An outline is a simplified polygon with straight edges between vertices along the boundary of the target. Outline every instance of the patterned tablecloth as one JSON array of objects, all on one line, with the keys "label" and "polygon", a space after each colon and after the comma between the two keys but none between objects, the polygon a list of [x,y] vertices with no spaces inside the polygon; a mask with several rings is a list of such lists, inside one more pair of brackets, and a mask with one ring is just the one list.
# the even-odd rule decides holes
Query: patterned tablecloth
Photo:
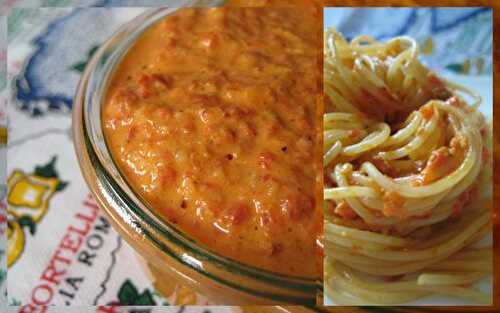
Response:
[{"label": "patterned tablecloth", "polygon": [[[167,298],[160,297],[138,263],[133,251],[110,226],[93,201],[79,170],[70,132],[72,97],[81,72],[92,53],[119,25],[142,12],[145,8],[81,8],[63,7],[76,2],[68,0],[47,0],[42,2],[52,7],[34,8],[40,1],[27,0],[21,4],[11,0],[1,0],[0,12],[9,12],[8,18],[0,15],[0,77],[0,124],[9,128],[9,142],[7,171],[0,170],[0,179],[6,179],[9,192],[2,186],[0,195],[4,200],[0,217],[0,232],[8,234],[9,242],[0,241],[3,269],[8,262],[8,277],[5,271],[0,271],[0,303],[9,303],[8,312],[24,311],[19,306],[37,304],[47,304],[81,306],[112,305],[166,305],[207,304],[203,297],[183,288],[178,288]],[[479,39],[472,42],[452,39],[464,36],[491,36],[491,26],[480,22],[492,12],[472,9],[445,18],[424,17],[410,9],[405,16],[374,35],[381,37],[405,32],[414,34],[423,45],[427,63],[437,59],[449,70],[472,74],[491,72],[491,47]],[[336,22],[340,30],[371,31],[370,23],[349,26],[350,17],[367,13],[352,10]],[[171,307],[172,312],[232,311],[232,308],[194,307],[187,308]],[[455,28],[458,23],[481,24],[480,32]],[[129,4],[138,1],[77,1],[86,4],[90,2],[106,5]],[[0,167],[5,168],[5,148],[0,148]],[[152,312],[160,309],[144,308],[138,309],[128,308],[130,312]],[[429,24],[426,32],[417,27],[418,23]],[[117,312],[116,307],[99,309],[103,312]],[[152,0],[141,3],[158,4],[165,2]],[[0,130],[0,141],[5,141],[5,132]],[[463,54],[451,53],[453,49],[459,49]],[[76,240],[78,244],[70,244],[68,238]],[[169,1],[178,4],[190,1]],[[436,16],[441,13],[436,10],[431,13]],[[66,308],[63,312],[75,312]],[[8,40],[8,63],[6,47]],[[52,309],[47,312],[62,312]]]},{"label": "patterned tablecloth", "polygon": [[[186,305],[191,304],[206,305],[208,300],[179,285],[166,299],[159,295],[139,263],[133,250],[110,226],[92,198],[80,172],[71,139],[71,120],[72,98],[81,73],[88,59],[100,44],[105,40],[124,22],[143,12],[146,8],[98,7],[91,8],[53,7],[69,1],[51,1],[52,7],[33,8],[36,3],[27,2],[9,8],[8,22],[3,16],[0,43],[7,43],[5,27],[8,23],[8,53],[7,76],[1,74],[0,123],[8,125],[9,137],[7,173],[0,171],[7,181],[8,194],[2,189],[8,208],[2,216],[3,221],[8,220],[8,226],[1,229],[9,238],[3,260],[8,266],[8,276],[1,288],[7,289],[7,298],[2,301],[10,304],[9,311],[30,312],[32,305],[111,306],[106,308],[90,308],[89,311],[118,312],[117,306],[149,305],[153,306]],[[196,307],[186,308],[172,307],[171,312],[183,312],[234,311],[230,308]],[[149,312],[160,310],[143,308],[122,310],[133,312]],[[193,1],[170,1],[173,7]],[[99,4],[114,5],[120,1],[99,1]],[[2,64],[6,63],[6,50],[0,54]],[[5,271],[1,271],[0,279],[5,281]],[[8,101],[8,121],[4,117]],[[149,1],[149,4],[157,4],[161,1]],[[1,161],[5,163],[5,150]]]},{"label": "patterned tablecloth", "polygon": [[349,40],[360,34],[370,35],[379,40],[386,40],[395,36],[408,35],[416,39],[420,47],[422,61],[438,72],[448,71],[468,75],[492,75],[492,8],[381,8],[377,9],[365,8],[333,8],[324,10],[324,23],[325,27],[333,26]]}]

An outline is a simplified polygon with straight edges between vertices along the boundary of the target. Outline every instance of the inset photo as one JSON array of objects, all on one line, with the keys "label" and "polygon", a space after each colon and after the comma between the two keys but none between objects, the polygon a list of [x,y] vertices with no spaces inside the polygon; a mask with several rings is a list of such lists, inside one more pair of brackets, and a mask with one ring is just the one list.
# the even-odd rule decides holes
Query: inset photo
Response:
[{"label": "inset photo", "polygon": [[492,304],[492,116],[492,10],[487,8],[324,8],[324,15],[324,207],[324,233],[325,237],[324,280],[324,305],[424,305],[451,306]]}]

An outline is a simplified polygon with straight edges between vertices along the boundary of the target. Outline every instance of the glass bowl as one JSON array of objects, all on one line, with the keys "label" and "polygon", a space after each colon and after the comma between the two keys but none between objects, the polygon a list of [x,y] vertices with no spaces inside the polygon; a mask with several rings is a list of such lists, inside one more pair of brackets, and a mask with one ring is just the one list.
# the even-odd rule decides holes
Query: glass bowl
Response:
[{"label": "glass bowl", "polygon": [[317,285],[314,278],[288,276],[274,273],[244,264],[215,253],[202,244],[197,242],[163,219],[143,201],[139,195],[134,192],[115,164],[107,147],[102,129],[101,118],[102,101],[113,72],[128,49],[146,29],[175,10],[170,8],[156,8],[148,10],[124,25],[103,44],[93,56],[82,75],[74,100],[73,115],[73,132],[75,149],[82,173],[95,199],[106,213],[112,225],[143,259],[151,274],[157,289],[161,292],[167,293],[168,286],[175,282],[202,294],[214,303],[228,305],[255,304],[298,304],[311,306],[315,304]]}]

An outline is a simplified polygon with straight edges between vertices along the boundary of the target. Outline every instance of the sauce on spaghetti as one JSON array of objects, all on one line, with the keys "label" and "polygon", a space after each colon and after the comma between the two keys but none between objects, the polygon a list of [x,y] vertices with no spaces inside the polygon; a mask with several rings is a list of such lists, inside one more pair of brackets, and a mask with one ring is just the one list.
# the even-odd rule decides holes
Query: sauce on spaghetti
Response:
[{"label": "sauce on spaghetti", "polygon": [[316,36],[313,16],[304,10],[289,8],[229,8],[195,9],[182,9],[159,22],[144,33],[122,60],[111,80],[103,111],[104,130],[108,146],[119,167],[133,187],[159,214],[191,236],[223,255],[254,266],[281,273],[309,277],[315,276],[315,248],[318,214],[314,200],[315,177],[314,164],[316,97],[319,93],[319,74],[316,61]]}]

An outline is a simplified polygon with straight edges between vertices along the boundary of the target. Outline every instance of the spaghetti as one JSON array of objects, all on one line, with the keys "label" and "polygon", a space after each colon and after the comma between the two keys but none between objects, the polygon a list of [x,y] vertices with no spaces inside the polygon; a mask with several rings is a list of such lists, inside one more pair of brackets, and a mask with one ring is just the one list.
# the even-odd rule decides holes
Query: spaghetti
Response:
[{"label": "spaghetti", "polygon": [[[331,300],[339,304],[398,304],[410,302],[429,295],[442,295],[456,297],[480,303],[491,303],[490,296],[473,287],[476,282],[492,274],[491,247],[479,247],[475,244],[491,232],[491,160],[488,148],[491,129],[478,109],[481,98],[471,90],[438,77],[418,61],[418,47],[414,39],[404,36],[381,43],[367,36],[360,36],[349,42],[333,29],[325,30],[324,65],[325,114],[324,118],[325,292]],[[471,97],[472,103],[468,105],[463,96]]]}]

